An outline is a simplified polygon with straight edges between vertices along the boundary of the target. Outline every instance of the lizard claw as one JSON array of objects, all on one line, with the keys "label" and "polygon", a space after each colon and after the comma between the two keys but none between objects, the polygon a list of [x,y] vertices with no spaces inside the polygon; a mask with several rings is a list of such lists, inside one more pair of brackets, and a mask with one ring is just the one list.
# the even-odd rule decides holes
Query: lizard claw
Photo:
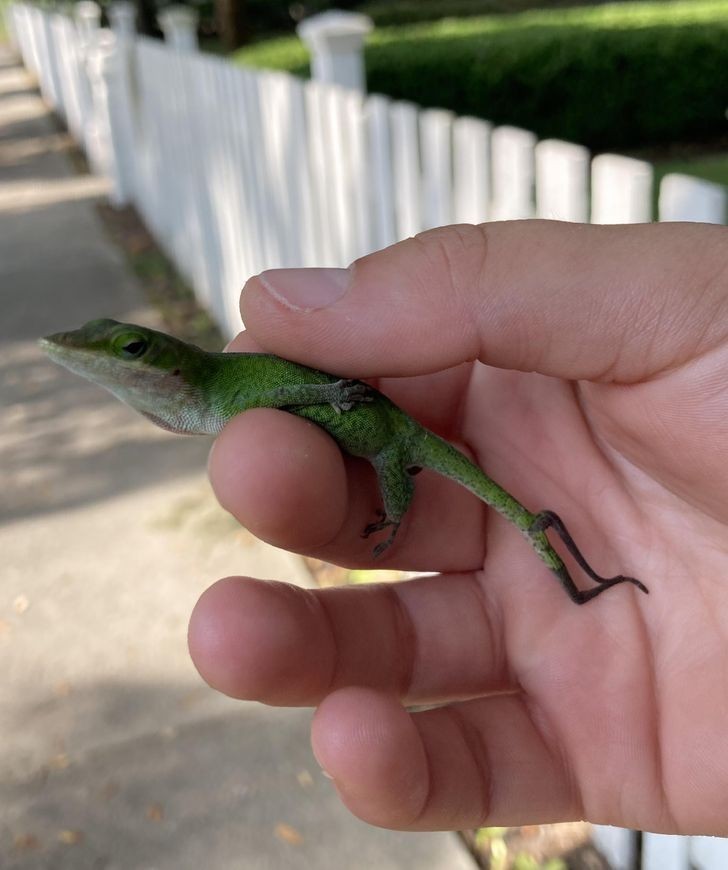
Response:
[{"label": "lizard claw", "polygon": [[378,520],[366,526],[362,534],[362,538],[367,538],[372,534],[383,530],[386,528],[392,528],[389,537],[375,546],[372,552],[373,558],[377,559],[393,542],[399,528],[401,522],[388,519],[385,511],[378,509],[377,514]]},{"label": "lizard claw", "polygon": [[337,414],[351,410],[356,404],[373,401],[373,397],[371,393],[372,388],[362,382],[350,379],[340,379],[333,386],[339,390],[340,394],[335,401],[330,403]]},{"label": "lizard claw", "polygon": [[380,509],[376,513],[378,520],[375,522],[368,524],[363,531],[361,537],[366,539],[372,534],[385,528],[389,525],[388,521],[386,519],[386,515],[385,511]]}]

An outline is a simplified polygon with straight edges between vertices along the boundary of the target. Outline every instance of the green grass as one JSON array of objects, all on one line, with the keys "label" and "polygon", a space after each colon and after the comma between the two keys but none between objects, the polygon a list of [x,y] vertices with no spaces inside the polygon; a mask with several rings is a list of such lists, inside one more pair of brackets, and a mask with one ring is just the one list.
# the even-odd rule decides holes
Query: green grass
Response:
[{"label": "green grass", "polygon": [[659,160],[654,163],[656,180],[659,181],[665,175],[669,173],[678,173],[695,176],[708,181],[728,187],[728,154],[721,155],[710,154],[682,159]]},{"label": "green grass", "polygon": [[296,36],[279,36],[250,44],[234,52],[232,58],[235,62],[245,65],[261,68],[277,69],[291,72],[295,74],[309,76],[309,54],[301,40]]},{"label": "green grass", "polygon": [[8,13],[8,9],[9,3],[4,0],[0,0],[0,45],[9,42],[8,26],[6,21],[6,17]]},{"label": "green grass", "polygon": [[698,155],[682,158],[659,159],[652,161],[654,169],[654,182],[652,194],[653,200],[653,214],[658,215],[658,207],[660,184],[665,175],[672,173],[677,173],[695,177],[728,187],[728,154],[722,155],[712,153],[705,155]]}]

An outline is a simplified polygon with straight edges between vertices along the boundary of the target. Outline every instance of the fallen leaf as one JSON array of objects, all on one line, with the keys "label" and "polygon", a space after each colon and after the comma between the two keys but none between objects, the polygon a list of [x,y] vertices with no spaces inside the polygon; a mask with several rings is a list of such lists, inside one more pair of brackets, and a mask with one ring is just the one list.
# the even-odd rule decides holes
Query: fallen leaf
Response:
[{"label": "fallen leaf", "polygon": [[21,594],[16,597],[13,602],[13,607],[17,614],[21,614],[25,613],[28,609],[30,605],[29,600],[27,596]]},{"label": "fallen leaf", "polygon": [[313,786],[314,782],[312,777],[309,771],[303,768],[297,775],[297,779],[300,786],[304,788],[309,788]]},{"label": "fallen leaf", "polygon": [[70,757],[65,753],[59,753],[48,760],[48,765],[51,769],[58,770],[62,770],[68,768],[70,764]]},{"label": "fallen leaf", "polygon": [[59,841],[67,845],[76,845],[82,843],[85,836],[83,832],[79,830],[74,830],[67,829],[59,831],[58,836]]},{"label": "fallen leaf", "polygon": [[278,823],[275,828],[275,835],[283,841],[291,845],[300,845],[304,839],[301,833],[293,827],[284,823]]},{"label": "fallen leaf", "polygon": [[54,693],[57,697],[65,697],[71,694],[72,688],[71,683],[67,680],[61,680],[55,684],[53,689]]},{"label": "fallen leaf", "polygon": [[41,846],[39,839],[34,834],[28,833],[16,835],[14,839],[14,846],[17,851],[28,851],[37,849]]},{"label": "fallen leaf", "polygon": [[120,790],[120,787],[118,783],[113,781],[105,783],[100,792],[102,799],[109,800],[116,796]]},{"label": "fallen leaf", "polygon": [[146,812],[146,815],[149,820],[156,822],[161,822],[164,818],[164,811],[162,805],[158,803],[154,803],[149,805]]}]

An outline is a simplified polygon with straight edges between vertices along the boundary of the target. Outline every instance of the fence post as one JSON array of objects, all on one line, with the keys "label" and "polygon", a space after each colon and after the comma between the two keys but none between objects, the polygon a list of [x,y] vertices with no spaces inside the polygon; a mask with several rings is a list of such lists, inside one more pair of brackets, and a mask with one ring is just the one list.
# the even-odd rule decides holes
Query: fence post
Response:
[{"label": "fence post", "polygon": [[119,208],[134,201],[137,168],[136,127],[136,91],[134,84],[137,80],[136,67],[137,59],[135,38],[136,34],[136,5],[130,0],[115,0],[110,5],[108,14],[112,30],[116,40],[113,55],[102,68],[107,91],[111,95],[108,104],[109,134],[113,159],[113,185],[110,197],[112,205]]},{"label": "fence post", "polygon": [[198,15],[197,11],[189,7],[178,5],[171,5],[158,14],[159,25],[163,32],[165,41],[173,48],[182,51],[197,52],[199,47],[197,35]]},{"label": "fence post", "polygon": [[311,73],[313,80],[335,84],[364,93],[366,89],[366,79],[363,52],[364,37],[373,29],[372,19],[362,14],[337,10],[328,11],[305,19],[297,26],[297,34],[307,46],[311,55]]},{"label": "fence post", "polygon": [[83,48],[87,48],[93,41],[100,27],[101,15],[101,9],[99,5],[91,0],[81,0],[75,4],[74,11],[74,17]]},{"label": "fence post", "polygon": [[116,208],[127,203],[128,197],[124,187],[120,169],[123,146],[120,140],[118,120],[113,116],[114,108],[109,97],[109,87],[116,73],[118,47],[113,33],[107,29],[100,29],[93,43],[87,49],[87,66],[91,92],[92,119],[87,140],[87,153],[93,173],[110,178],[112,185],[110,200]]},{"label": "fence post", "polygon": [[120,39],[129,39],[133,38],[136,32],[136,9],[133,3],[128,0],[116,0],[116,2],[112,2],[109,8],[109,17],[113,33]]}]

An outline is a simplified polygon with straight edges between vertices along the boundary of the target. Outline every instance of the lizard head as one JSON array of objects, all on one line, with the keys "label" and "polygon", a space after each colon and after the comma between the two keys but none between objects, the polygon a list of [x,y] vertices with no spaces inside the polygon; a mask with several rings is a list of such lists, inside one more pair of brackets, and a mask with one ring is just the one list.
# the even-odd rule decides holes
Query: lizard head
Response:
[{"label": "lizard head", "polygon": [[205,355],[199,348],[152,329],[109,319],[99,319],[88,322],[78,329],[54,334],[40,339],[40,346],[55,362],[111,391],[115,396],[163,428],[176,432],[191,433],[205,433],[210,431],[204,387]]}]

